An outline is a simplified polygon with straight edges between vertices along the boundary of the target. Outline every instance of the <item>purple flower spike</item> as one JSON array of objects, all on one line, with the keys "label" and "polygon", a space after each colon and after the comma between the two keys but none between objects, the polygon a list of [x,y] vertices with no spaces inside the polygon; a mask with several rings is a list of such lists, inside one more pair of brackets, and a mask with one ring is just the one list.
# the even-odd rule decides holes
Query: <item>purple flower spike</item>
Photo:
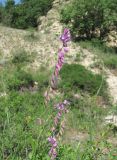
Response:
[{"label": "purple flower spike", "polygon": [[67,52],[69,51],[68,47],[64,47],[64,51]]},{"label": "purple flower spike", "polygon": [[64,31],[60,38],[60,39],[63,43],[64,47],[68,46],[67,45],[67,41],[68,43],[71,39],[71,37],[69,29],[64,29]]},{"label": "purple flower spike", "polygon": [[55,137],[49,137],[48,140],[52,145],[55,145],[55,143],[57,147],[57,142]]},{"label": "purple flower spike", "polygon": [[[58,58],[55,68],[54,72],[51,79],[51,90],[49,89],[50,92],[52,89],[53,93],[57,88],[58,80],[59,73],[64,63],[64,59],[65,55],[69,50],[69,48],[67,46],[67,41],[68,43],[71,39],[71,37],[69,29],[64,29],[64,31],[60,38],[60,39],[62,42],[62,46],[58,51]],[[51,159],[51,160],[55,160],[57,156],[57,148],[58,146],[57,141],[55,137],[58,137],[57,132],[56,134],[57,128],[60,124],[60,122],[62,118],[63,113],[67,113],[68,111],[66,107],[66,106],[70,104],[67,100],[63,100],[65,101],[54,106],[58,110],[56,116],[54,118],[54,125],[51,130],[52,131],[52,135],[55,135],[50,137],[49,136],[48,140],[51,146],[49,153],[49,155]],[[45,94],[46,100],[46,102],[47,104],[50,99],[50,97],[47,91]],[[64,129],[64,126],[61,126],[62,130]],[[61,130],[60,131],[61,133]]]},{"label": "purple flower spike", "polygon": [[60,103],[56,105],[56,108],[59,110],[64,110],[64,104],[62,103]]},{"label": "purple flower spike", "polygon": [[55,137],[49,137],[48,140],[49,141],[51,145],[51,150],[50,148],[49,155],[51,156],[51,160],[54,160],[56,158],[57,154],[56,147],[57,149],[57,141]]}]

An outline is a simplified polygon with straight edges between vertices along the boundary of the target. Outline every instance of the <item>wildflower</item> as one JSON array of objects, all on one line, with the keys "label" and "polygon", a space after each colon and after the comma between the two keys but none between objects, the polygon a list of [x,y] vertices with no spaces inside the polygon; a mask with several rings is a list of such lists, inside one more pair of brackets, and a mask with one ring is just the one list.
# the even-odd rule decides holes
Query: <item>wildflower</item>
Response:
[{"label": "wildflower", "polygon": [[67,29],[65,29],[63,33],[60,38],[60,39],[63,43],[63,46],[66,47],[67,47],[67,41],[68,43],[71,39],[71,36],[69,30]]},{"label": "wildflower", "polygon": [[66,100],[64,100],[63,104],[66,105],[70,105],[70,102]]},{"label": "wildflower", "polygon": [[56,105],[56,108],[59,110],[64,110],[64,104],[62,103],[60,103]]},{"label": "wildflower", "polygon": [[[69,49],[68,50],[67,43],[71,40],[71,36],[70,33],[68,29],[65,29],[63,33],[60,37],[61,42],[62,40],[63,45],[61,49],[59,49],[58,54],[58,59],[57,63],[55,67],[55,70],[52,76],[51,83],[51,89],[54,90],[57,88],[58,78],[59,72],[61,69],[64,63],[64,59],[65,53],[67,53]],[[51,150],[50,148],[49,154],[51,158],[51,160],[54,160],[56,158],[57,154],[56,147],[57,149],[57,141],[55,137],[55,136],[57,137],[56,133],[56,129],[61,119],[63,111],[65,113],[69,112],[68,111],[66,107],[66,106],[70,104],[67,100],[63,100],[65,101],[61,103],[58,103],[55,107],[58,111],[58,112],[54,119],[54,125],[51,130],[52,131],[52,135],[54,135],[52,138],[52,136],[48,138],[48,142],[49,141],[51,145]],[[46,92],[45,95],[47,101],[47,103],[50,98],[48,92]],[[62,133],[64,128],[64,124],[63,126],[62,124],[60,132]]]},{"label": "wildflower", "polygon": [[55,137],[49,137],[48,140],[54,148],[55,147],[57,146],[57,142]]},{"label": "wildflower", "polygon": [[54,160],[56,158],[57,154],[56,147],[57,149],[57,141],[55,137],[49,137],[48,140],[49,141],[51,145],[51,150],[50,148],[49,155],[51,156],[51,160]]}]

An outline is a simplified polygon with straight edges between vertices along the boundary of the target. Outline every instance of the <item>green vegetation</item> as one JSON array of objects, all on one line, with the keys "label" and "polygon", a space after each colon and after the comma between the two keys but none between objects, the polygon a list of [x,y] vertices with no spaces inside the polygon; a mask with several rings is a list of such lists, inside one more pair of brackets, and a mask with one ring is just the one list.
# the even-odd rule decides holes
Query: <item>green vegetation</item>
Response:
[{"label": "green vegetation", "polygon": [[[31,159],[46,159],[48,152],[47,137],[49,133],[49,125],[45,120],[49,119],[51,114],[51,110],[50,107],[48,111],[47,112],[47,108],[45,108],[43,95],[39,92],[33,94],[29,92],[20,93],[18,92],[11,92],[8,96],[4,98],[0,98],[0,125],[1,123],[0,128],[1,129],[0,136],[0,150],[1,154],[0,155],[0,159],[26,159],[24,158]],[[39,119],[43,120],[43,124],[40,124]]]},{"label": "green vegetation", "polygon": [[8,78],[8,83],[7,83],[9,91],[10,90],[19,90],[23,88],[24,87],[29,88],[31,86],[32,88],[34,84],[34,80],[31,74],[24,72],[26,71],[20,70],[18,71],[17,69],[16,72],[15,70],[13,74],[12,72],[13,75]]},{"label": "green vegetation", "polygon": [[12,90],[17,91],[19,91],[23,89],[29,89],[34,87],[35,83],[35,80],[38,84],[38,86],[41,90],[44,86],[47,87],[48,85],[48,81],[49,79],[45,78],[49,75],[43,69],[43,75],[41,70],[40,69],[39,73],[33,73],[32,75],[32,71],[29,72],[26,68],[26,66],[30,64],[33,60],[35,57],[35,53],[30,53],[30,54],[23,49],[22,50],[16,51],[13,54],[13,56],[1,70],[0,73],[2,75],[0,79],[0,83],[1,89],[0,89],[2,92],[5,88],[6,89],[10,91]]},{"label": "green vegetation", "polygon": [[86,38],[90,39],[95,37],[99,37],[101,38],[105,37],[110,30],[117,27],[117,18],[116,20],[117,14],[117,5],[116,0],[91,0],[90,2],[90,4],[88,0],[81,1],[83,0],[72,0],[74,1],[62,9],[61,13],[62,15],[62,22],[66,23],[70,28],[71,26],[71,30],[74,36],[74,38]]},{"label": "green vegetation", "polygon": [[[105,159],[110,159],[114,160],[115,159],[114,152],[116,155],[116,150],[112,144],[110,144],[108,140],[110,136],[116,138],[117,134],[114,135],[113,128],[112,126],[104,126],[102,122],[104,121],[104,117],[110,112],[110,108],[103,108],[100,104],[100,107],[98,103],[96,105],[96,99],[86,96],[82,97],[82,98],[75,100],[75,105],[71,107],[70,111],[67,115],[67,121],[69,122],[67,125],[67,130],[65,130],[65,135],[64,133],[63,141],[68,144],[74,148],[76,148],[76,150],[71,149],[69,148],[72,158],[70,159],[78,159],[82,160],[86,159],[89,160],[94,159],[98,160]],[[115,109],[112,106],[111,110],[112,112],[112,108]],[[103,151],[107,151],[106,153]],[[65,154],[63,153],[63,155],[67,155]]]},{"label": "green vegetation", "polygon": [[[22,53],[21,51],[14,54],[13,58],[7,62],[6,66],[1,66],[0,74],[2,75],[0,78],[0,122],[0,159],[18,159],[16,160],[25,159],[48,159],[48,153],[49,149],[47,139],[47,137],[51,134],[49,133],[51,124],[52,107],[45,108],[45,105],[43,93],[46,87],[48,87],[48,82],[49,78],[48,73],[43,71],[43,76],[41,71],[33,72],[26,70],[26,65],[29,65],[28,57],[28,53],[23,51]],[[2,93],[6,93],[5,96],[1,96]],[[37,84],[33,83],[36,81]],[[49,120],[49,125],[48,123]]]},{"label": "green vegetation", "polygon": [[38,23],[37,22],[37,18],[38,20],[39,16],[45,15],[52,6],[52,2],[53,0],[22,0],[21,3],[16,5],[14,1],[15,0],[8,0],[5,5],[5,7],[1,6],[0,9],[0,22],[1,22],[5,25],[16,28],[23,29],[35,27],[37,27]]},{"label": "green vegetation", "polygon": [[110,55],[108,56],[107,54],[108,57],[105,56],[104,61],[105,66],[106,66],[111,69],[117,69],[117,55]]},{"label": "green vegetation", "polygon": [[105,79],[103,82],[102,78],[103,79],[101,75],[99,75],[95,74],[95,75],[90,71],[86,69],[82,66],[77,64],[70,64],[72,65],[65,64],[62,69],[60,74],[62,79],[61,86],[63,86],[63,89],[67,91],[74,90],[76,92],[78,92],[79,88],[82,92],[87,92],[92,95],[94,95],[98,93],[98,90],[100,90],[99,93],[99,95],[104,95],[106,88],[106,84]]},{"label": "green vegetation", "polygon": [[[44,92],[47,88],[49,83],[50,73],[45,70],[47,69],[43,67],[39,70],[34,72],[30,70],[26,70],[26,66],[31,63],[28,58],[29,53],[22,51],[14,53],[11,60],[7,61],[7,63],[3,66],[1,66],[0,74],[2,75],[0,78],[0,93],[6,93],[6,96],[0,96],[0,159],[21,160],[25,159],[34,160],[42,159],[45,160],[49,160],[48,152],[50,147],[49,147],[47,139],[50,134],[50,129],[53,124],[52,120],[52,116],[56,114],[53,108],[54,102],[58,99],[54,98],[46,108],[44,98]],[[100,100],[100,103],[96,103],[96,99],[97,99],[99,95],[103,95],[106,90],[106,85],[104,80],[103,85],[98,95],[92,96],[96,94],[102,80],[101,75],[93,75],[90,71],[86,70],[83,66],[79,65],[68,65],[66,64],[61,71],[61,79],[60,90],[65,94],[66,98],[69,98],[69,92],[79,92],[84,94],[79,100],[72,96],[71,106],[70,104],[69,113],[66,114],[66,124],[67,128],[64,133],[62,138],[59,142],[58,153],[57,160],[61,159],[68,160],[74,160],[78,159],[81,160],[88,159],[86,160],[97,159],[110,159],[115,160],[116,148],[114,144],[109,142],[109,138],[116,138],[116,133],[115,129],[111,126],[104,125],[104,117],[110,112],[116,114],[116,106],[109,108],[110,107],[103,108]],[[81,139],[77,140],[77,136],[79,135],[79,131],[82,135],[87,134],[83,141]],[[29,82],[34,82],[36,81],[38,85],[36,90],[34,89],[35,85]],[[23,85],[26,89],[22,90],[19,86]],[[73,131],[78,134],[74,135]],[[75,139],[71,141],[70,138]],[[67,75],[65,80],[66,73]],[[61,87],[63,84],[63,88]],[[30,90],[30,86],[32,89]]]}]

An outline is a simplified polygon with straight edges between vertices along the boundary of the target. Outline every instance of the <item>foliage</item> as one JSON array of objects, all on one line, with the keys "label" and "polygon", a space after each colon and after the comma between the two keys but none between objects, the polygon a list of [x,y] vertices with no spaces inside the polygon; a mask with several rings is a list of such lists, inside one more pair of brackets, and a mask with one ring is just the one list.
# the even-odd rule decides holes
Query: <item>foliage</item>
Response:
[{"label": "foliage", "polygon": [[[60,149],[60,155],[58,159],[57,160],[61,157],[65,160],[77,160],[75,159],[82,160],[92,160],[96,159],[94,160],[108,159],[115,160],[116,158],[116,149],[112,147],[111,146],[105,139],[100,139],[100,141],[98,140],[89,140],[84,143],[82,142],[84,146],[84,148],[81,147],[81,145],[80,141],[78,146],[73,146],[73,147],[66,145],[62,145]],[[105,149],[108,152],[104,153]],[[104,136],[103,138],[105,138]]]},{"label": "foliage", "polygon": [[[2,84],[0,87],[4,86],[3,91],[1,92],[6,92],[6,96],[0,96],[0,159],[9,159],[13,160],[14,159],[18,160],[22,159],[37,160],[49,160],[48,152],[50,147],[48,144],[47,138],[51,135],[50,129],[53,125],[53,121],[52,117],[56,114],[54,109],[53,111],[53,100],[49,103],[48,107],[45,107],[43,92],[48,86],[48,81],[50,75],[49,71],[48,74],[44,68],[36,72],[24,71],[25,62],[21,60],[17,62],[22,64],[20,68],[21,69],[17,68],[17,63],[13,63],[9,62],[3,67],[1,67],[0,74],[0,81]],[[71,106],[68,113],[66,117],[67,132],[69,132],[70,138],[64,133],[63,138],[60,142],[57,149],[58,154],[56,159],[59,160],[61,159],[66,160],[74,160],[78,159],[81,160],[88,159],[86,160],[97,159],[109,159],[114,160],[116,153],[116,147],[111,143],[107,141],[111,137],[116,139],[116,130],[113,135],[113,130],[108,126],[104,125],[104,118],[108,113],[112,113],[116,114],[117,108],[116,106],[112,107],[114,106],[104,108],[98,104],[95,104],[95,99],[92,99],[91,100],[89,96],[78,99],[72,98]],[[90,74],[88,70],[84,71],[84,67],[77,65],[72,65],[76,67],[75,68],[70,65],[65,65],[61,71],[61,75],[66,73],[67,75],[65,83],[65,87],[67,81],[71,82],[70,73],[73,77],[73,74],[79,75],[78,67],[82,72],[82,77],[85,72],[87,78],[91,80],[94,75]],[[20,92],[16,89],[11,89],[17,82],[19,80],[21,84],[28,81],[27,78],[34,80],[32,81],[37,81],[39,89],[35,92],[31,92],[30,90]],[[89,136],[82,142],[79,137],[79,130],[83,135],[85,132]],[[67,89],[74,92],[75,88],[71,84],[71,88],[64,87],[63,93]],[[74,132],[70,132],[69,127],[72,131],[77,130],[76,138],[73,133]],[[13,84],[10,90],[6,90],[9,84]],[[76,139],[71,142],[68,138],[74,139],[74,136]],[[64,137],[67,139],[67,143],[64,143]],[[65,71],[64,67],[69,68]],[[78,80],[77,75],[74,79]],[[96,79],[93,78],[95,84]],[[87,74],[91,75],[88,77]],[[70,67],[73,69],[69,69]]]},{"label": "foliage", "polygon": [[[48,153],[49,148],[47,138],[50,134],[49,129],[52,124],[51,116],[53,113],[52,107],[48,106],[48,108],[44,106],[44,98],[42,93],[38,92],[34,94],[27,92],[22,93],[11,91],[7,97],[0,97],[0,130],[1,128],[0,137],[0,159],[29,159],[39,160],[37,159],[49,160]],[[93,106],[92,101],[90,104],[85,98],[83,103],[83,101],[78,102],[75,108],[70,111],[69,114],[68,124],[73,128],[74,127],[78,129],[85,129],[89,131],[89,137],[86,141],[81,143],[77,141],[72,145],[68,144],[60,144],[59,146],[57,159],[72,160],[77,159],[84,160],[84,158],[88,160],[95,157],[105,159],[110,159],[114,160],[114,153],[116,153],[116,147],[112,146],[111,144],[107,142],[107,138],[109,135],[111,130],[105,127],[103,129],[100,124],[102,121],[102,114],[106,115],[107,111],[103,107]],[[110,151],[105,154],[103,153],[106,147]],[[39,119],[43,120],[41,125]],[[97,133],[97,138],[95,137]],[[71,137],[73,136],[71,133]],[[79,106],[79,108],[76,107]],[[72,115],[74,116],[69,116]],[[97,126],[98,123],[98,128]]]},{"label": "foliage", "polygon": [[[102,83],[102,76],[98,74],[95,74],[95,75],[90,71],[86,69],[82,66],[77,64],[73,64],[69,65],[70,64],[65,64],[62,69],[60,74],[62,79],[62,80],[61,84],[63,85],[63,89],[67,91],[72,90],[74,90],[76,93],[79,89],[85,92],[87,92],[91,94],[92,95],[96,94],[100,88],[99,96],[100,95],[104,95],[106,87],[106,83],[104,79],[102,87],[101,85]],[[101,86],[101,88],[99,87]]]},{"label": "foliage", "polygon": [[3,8],[1,4],[0,5],[0,22],[1,24],[2,18]]},{"label": "foliage", "polygon": [[83,0],[73,0],[73,3],[71,3],[64,8],[63,8],[61,12],[62,14],[62,22],[64,22],[70,26],[73,34],[75,38],[78,37],[82,37],[91,39],[93,37],[98,36],[101,38],[103,38],[109,31],[111,29],[117,26],[117,18],[116,20],[117,14],[117,5],[116,0],[91,0],[90,2],[90,4],[88,0],[81,1]]},{"label": "foliage", "polygon": [[[33,94],[31,90],[27,90],[19,93],[19,89],[22,85],[27,87],[31,85],[35,80],[39,83],[39,87],[41,84],[41,88],[45,88],[44,80],[45,81],[47,81],[48,77],[39,72],[38,72],[34,74],[30,73],[23,70],[24,61],[21,60],[21,61],[16,62],[22,64],[20,68],[18,68],[16,63],[13,64],[10,62],[3,68],[0,70],[0,74],[2,75],[0,78],[0,85],[4,86],[2,90],[3,94],[5,91],[6,95],[2,97],[0,93],[0,128],[1,132],[0,133],[0,159],[44,159],[46,160],[48,157],[48,150],[49,150],[48,146],[47,137],[51,134],[47,131],[49,131],[51,123],[51,121],[50,117],[52,113],[50,107],[46,108],[45,107],[44,99],[43,95],[43,91],[42,89],[38,91],[37,89]],[[49,125],[48,123],[49,120]]]},{"label": "foliage", "polygon": [[[48,150],[48,146],[46,140],[49,133],[48,134],[48,129],[49,125],[44,121],[49,118],[51,110],[50,108],[48,112],[47,113],[47,108],[45,111],[44,103],[44,99],[42,94],[38,93],[33,94],[26,92],[22,94],[21,94],[17,92],[11,92],[7,98],[0,98],[0,128],[1,129],[0,136],[0,159],[7,159],[5,158],[14,159],[41,159],[45,157],[47,157]],[[38,121],[38,117],[39,118],[43,120],[43,125],[40,125]]]},{"label": "foliage", "polygon": [[25,29],[31,27],[37,27],[38,23],[37,22],[38,17],[46,14],[48,11],[52,6],[52,1],[54,0],[27,0],[22,0],[21,3],[16,5],[14,2],[14,0],[9,0],[11,1],[7,1],[5,7],[2,7],[3,11],[2,12],[2,17],[1,19],[2,23],[8,26],[14,27],[17,28]]},{"label": "foliage", "polygon": [[13,0],[8,0],[6,3],[5,7],[2,7],[1,20],[2,23],[8,26],[10,26],[10,25],[12,22],[14,9],[15,5],[15,1]]},{"label": "foliage", "polygon": [[26,88],[30,87],[33,87],[34,83],[34,80],[31,74],[24,72],[26,71],[20,70],[16,70],[13,75],[8,78],[8,83],[7,83],[9,91],[10,90],[19,90],[23,87],[28,87]]}]

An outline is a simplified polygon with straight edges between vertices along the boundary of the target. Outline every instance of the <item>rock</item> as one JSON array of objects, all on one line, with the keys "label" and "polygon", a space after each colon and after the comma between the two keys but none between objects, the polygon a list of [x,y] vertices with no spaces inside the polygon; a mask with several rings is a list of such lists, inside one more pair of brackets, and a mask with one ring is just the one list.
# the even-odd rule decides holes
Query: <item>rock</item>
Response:
[{"label": "rock", "polygon": [[38,18],[37,21],[37,22],[39,26],[42,22],[42,21],[46,19],[46,17],[44,16],[42,16]]},{"label": "rock", "polygon": [[105,120],[106,124],[111,124],[117,127],[117,115],[107,115],[109,116],[105,117]]},{"label": "rock", "polygon": [[110,94],[112,98],[113,103],[116,104],[117,102],[117,76],[116,76],[111,73],[110,74],[110,70],[108,73],[107,81],[109,88]]}]

